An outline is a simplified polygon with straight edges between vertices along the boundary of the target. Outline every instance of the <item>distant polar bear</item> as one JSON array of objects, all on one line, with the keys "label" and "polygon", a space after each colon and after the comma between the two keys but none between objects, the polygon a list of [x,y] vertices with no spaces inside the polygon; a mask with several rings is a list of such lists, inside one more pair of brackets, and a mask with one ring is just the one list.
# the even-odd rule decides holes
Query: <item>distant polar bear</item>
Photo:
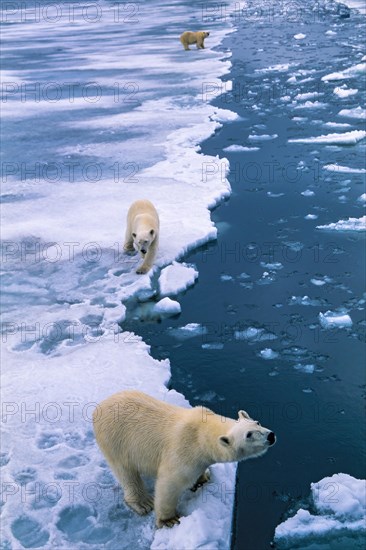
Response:
[{"label": "distant polar bear", "polygon": [[159,216],[153,204],[149,200],[136,200],[130,207],[128,212],[124,250],[128,252],[138,251],[144,260],[142,264],[137,268],[136,273],[141,274],[147,273],[152,267],[157,251],[159,235]]},{"label": "distant polar bear", "polygon": [[180,36],[180,40],[185,50],[190,50],[189,45],[196,44],[197,49],[204,49],[204,39],[209,36],[210,33],[205,31],[198,31],[194,32],[190,31],[186,31]]},{"label": "distant polar bear", "polygon": [[[232,462],[262,456],[276,440],[275,434],[255,421],[244,411],[239,411],[238,420],[222,417],[201,406],[188,409],[168,404],[138,391],[122,391],[104,400],[94,411],[93,420],[96,439],[108,462],[123,487],[125,502],[140,515],[148,513],[155,507],[157,527],[167,526],[171,527],[180,521],[176,508],[178,500],[184,490],[190,488],[195,490],[209,479],[208,465],[219,462]],[[148,493],[141,478],[141,474],[156,477],[155,494],[154,500]]]}]

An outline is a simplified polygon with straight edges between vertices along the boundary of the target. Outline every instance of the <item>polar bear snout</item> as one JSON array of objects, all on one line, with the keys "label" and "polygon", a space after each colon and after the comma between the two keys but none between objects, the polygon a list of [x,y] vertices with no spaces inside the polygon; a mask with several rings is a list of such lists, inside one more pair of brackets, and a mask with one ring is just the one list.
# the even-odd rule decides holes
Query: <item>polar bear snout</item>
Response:
[{"label": "polar bear snout", "polygon": [[276,441],[276,437],[274,433],[275,432],[270,432],[267,437],[267,441],[268,441],[270,446],[272,446]]}]

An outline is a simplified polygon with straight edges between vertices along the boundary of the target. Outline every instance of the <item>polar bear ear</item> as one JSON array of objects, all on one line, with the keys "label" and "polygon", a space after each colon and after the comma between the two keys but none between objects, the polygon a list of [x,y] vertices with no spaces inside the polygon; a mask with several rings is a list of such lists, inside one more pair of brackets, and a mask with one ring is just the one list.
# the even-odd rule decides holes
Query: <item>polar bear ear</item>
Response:
[{"label": "polar bear ear", "polygon": [[154,229],[151,229],[150,231],[150,235],[153,236],[154,236],[155,232]]},{"label": "polar bear ear", "polygon": [[240,410],[239,412],[238,410],[238,415],[239,419],[251,419],[250,415],[245,411],[244,410]]},{"label": "polar bear ear", "polygon": [[229,437],[224,435],[219,437],[219,441],[223,446],[227,447],[231,445],[231,441]]}]

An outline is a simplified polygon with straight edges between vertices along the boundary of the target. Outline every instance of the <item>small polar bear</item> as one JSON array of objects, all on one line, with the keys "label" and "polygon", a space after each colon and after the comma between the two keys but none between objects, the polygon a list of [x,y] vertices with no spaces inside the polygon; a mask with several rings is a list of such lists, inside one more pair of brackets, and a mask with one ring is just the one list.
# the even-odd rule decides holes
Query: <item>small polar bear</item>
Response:
[{"label": "small polar bear", "polygon": [[208,37],[210,33],[205,31],[200,31],[194,32],[190,31],[186,31],[180,36],[180,40],[185,50],[190,50],[189,45],[196,44],[197,49],[204,49],[204,39]]},{"label": "small polar bear", "polygon": [[[122,391],[104,400],[94,411],[93,420],[96,439],[109,464],[123,488],[125,502],[141,516],[155,509],[157,527],[166,526],[171,527],[179,522],[177,507],[178,500],[184,490],[189,489],[195,490],[209,480],[209,465],[216,463],[233,462],[261,456],[276,442],[275,434],[254,420],[244,411],[238,411],[238,421],[218,415],[207,408],[200,406],[188,409],[166,403],[138,391]],[[142,480],[141,475],[156,477],[155,492],[154,498],[149,495]]]},{"label": "small polar bear", "polygon": [[130,207],[127,216],[127,222],[124,249],[127,252],[131,252],[138,251],[143,259],[143,263],[137,268],[136,273],[141,274],[147,273],[152,267],[157,251],[159,235],[159,217],[154,205],[149,201],[144,199],[135,201]]}]

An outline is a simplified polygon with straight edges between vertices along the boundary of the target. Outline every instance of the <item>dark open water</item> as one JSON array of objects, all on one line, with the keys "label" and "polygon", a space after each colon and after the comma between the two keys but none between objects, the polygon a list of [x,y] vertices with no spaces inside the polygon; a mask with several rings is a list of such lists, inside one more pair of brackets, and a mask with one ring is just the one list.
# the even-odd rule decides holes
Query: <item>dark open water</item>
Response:
[{"label": "dark open water", "polygon": [[[349,20],[328,16],[284,22],[279,16],[270,20],[240,21],[237,31],[221,46],[232,51],[232,71],[233,91],[214,100],[215,104],[238,112],[242,120],[227,124],[202,146],[203,153],[229,157],[231,167],[230,181],[233,191],[231,199],[212,213],[220,231],[217,242],[190,254],[183,261],[195,264],[199,271],[199,280],[193,288],[179,297],[183,312],[177,319],[151,324],[133,321],[123,328],[135,330],[150,345],[154,357],[169,357],[172,369],[171,386],[185,395],[192,404],[203,403],[220,413],[235,417],[238,409],[243,408],[277,433],[278,443],[264,458],[239,464],[233,549],[261,550],[269,548],[276,526],[293,503],[308,496],[311,483],[340,471],[361,478],[365,471],[365,387],[364,233],[319,232],[315,226],[353,217],[360,218],[364,212],[357,198],[364,192],[362,175],[325,171],[322,166],[331,163],[360,168],[363,162],[364,146],[327,147],[317,144],[288,144],[287,139],[345,131],[324,129],[324,122],[349,122],[354,130],[362,128],[361,121],[336,118],[340,109],[358,106],[361,96],[340,100],[332,91],[340,82],[326,84],[320,80],[323,75],[359,63],[359,47],[364,29],[363,19],[353,13]],[[354,320],[351,329],[324,330],[319,326],[318,313],[344,307]],[[326,108],[295,110],[280,98],[316,91],[322,95],[314,99],[326,104]],[[278,135],[277,139],[260,142],[258,152],[229,153],[222,150],[232,144],[255,146],[247,138],[250,133]],[[195,322],[207,327],[207,334],[183,341],[178,340],[169,329]],[[272,340],[252,341],[235,339],[235,332],[249,327],[262,328],[276,337]],[[311,80],[292,86],[286,81],[298,70],[309,71]],[[257,69],[287,63],[295,65],[290,71],[258,74]],[[279,356],[267,361],[258,354],[268,347]],[[357,77],[348,85],[362,90],[362,79]],[[307,35],[301,44],[292,38],[299,31]],[[328,281],[322,287],[311,284],[312,278]],[[331,28],[338,33],[332,41],[325,32]],[[309,198],[300,194],[311,189],[315,194]],[[317,215],[315,220],[304,219],[309,213]],[[268,265],[280,262],[282,269]],[[294,116],[307,118],[296,122]]]}]

